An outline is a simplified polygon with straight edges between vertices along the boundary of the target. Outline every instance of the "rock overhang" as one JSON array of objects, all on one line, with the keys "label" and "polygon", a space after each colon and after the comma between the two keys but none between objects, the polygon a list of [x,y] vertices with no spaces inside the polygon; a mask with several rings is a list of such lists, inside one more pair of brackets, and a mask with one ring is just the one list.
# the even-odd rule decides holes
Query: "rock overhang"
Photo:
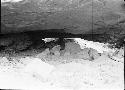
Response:
[{"label": "rock overhang", "polygon": [[107,32],[110,30],[106,28],[109,26],[119,24],[120,27],[124,27],[125,25],[124,21],[125,17],[125,11],[123,6],[124,2],[123,0],[109,0],[111,1],[103,0],[56,0],[39,0],[35,1],[31,0],[22,0],[24,1],[15,2],[3,3],[1,9],[1,24],[2,22],[1,31],[3,33],[20,32],[29,31],[33,31],[38,30],[43,31],[41,30],[46,30],[54,32],[55,29],[57,33],[58,32],[64,32],[76,34],[88,34],[93,33],[98,34],[102,33]]}]

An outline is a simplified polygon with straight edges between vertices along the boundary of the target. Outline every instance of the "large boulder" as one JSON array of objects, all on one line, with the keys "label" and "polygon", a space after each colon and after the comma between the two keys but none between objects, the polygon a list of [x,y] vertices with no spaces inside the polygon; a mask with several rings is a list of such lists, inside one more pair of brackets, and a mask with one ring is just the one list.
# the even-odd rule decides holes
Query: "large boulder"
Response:
[{"label": "large boulder", "polygon": [[123,28],[125,25],[125,10],[124,1],[122,0],[21,0],[14,0],[6,2],[3,0],[1,4],[1,22],[2,24],[1,29],[1,33],[21,32],[27,31],[44,30],[52,31],[58,30],[55,32],[67,32],[75,34],[84,34],[89,33],[87,34],[94,33],[99,34],[104,32],[108,32],[109,30],[107,27],[109,26],[118,24],[122,26]]}]

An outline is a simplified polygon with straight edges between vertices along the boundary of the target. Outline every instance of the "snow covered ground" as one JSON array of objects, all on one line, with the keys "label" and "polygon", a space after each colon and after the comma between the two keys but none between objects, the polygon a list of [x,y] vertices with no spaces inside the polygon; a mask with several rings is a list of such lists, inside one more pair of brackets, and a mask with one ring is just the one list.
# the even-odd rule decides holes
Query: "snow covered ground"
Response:
[{"label": "snow covered ground", "polygon": [[[66,45],[66,50],[69,50],[63,52],[62,56],[60,56],[60,52],[58,50],[59,47],[57,46],[52,49],[51,53],[54,52],[54,55],[49,55],[50,51],[47,49],[43,52],[39,54],[34,57],[26,57],[11,59],[11,61],[10,61],[5,57],[0,57],[0,89],[12,89],[33,90],[85,90],[123,90],[124,88],[124,59],[123,57],[124,53],[123,49],[116,55],[109,57],[109,54],[105,53],[103,53],[100,55],[98,55],[97,51],[93,49],[89,49],[85,48],[80,51],[78,46],[76,49],[77,45],[73,43],[69,43],[67,44]],[[94,59],[89,58],[90,56],[94,58]],[[88,55],[88,51],[90,52]],[[95,54],[91,54],[91,52],[93,53]]]}]

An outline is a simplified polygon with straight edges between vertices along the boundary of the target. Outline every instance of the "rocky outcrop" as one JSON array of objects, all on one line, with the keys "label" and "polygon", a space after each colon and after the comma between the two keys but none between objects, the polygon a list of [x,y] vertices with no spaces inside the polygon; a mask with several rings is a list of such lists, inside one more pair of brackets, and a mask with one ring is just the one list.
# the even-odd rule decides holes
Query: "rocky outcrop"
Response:
[{"label": "rocky outcrop", "polygon": [[114,25],[119,23],[120,25],[124,26],[125,15],[124,6],[124,1],[122,0],[34,0],[22,0],[24,1],[14,2],[10,2],[2,3],[1,12],[1,21],[4,26],[2,24],[2,31],[0,32],[5,33],[30,31],[39,30],[49,30],[53,29],[52,31],[53,33],[54,29],[58,29],[57,32],[63,32],[59,29],[64,29],[66,33],[67,32],[77,34],[95,33],[97,34],[106,32],[110,31],[107,27],[111,25]]}]

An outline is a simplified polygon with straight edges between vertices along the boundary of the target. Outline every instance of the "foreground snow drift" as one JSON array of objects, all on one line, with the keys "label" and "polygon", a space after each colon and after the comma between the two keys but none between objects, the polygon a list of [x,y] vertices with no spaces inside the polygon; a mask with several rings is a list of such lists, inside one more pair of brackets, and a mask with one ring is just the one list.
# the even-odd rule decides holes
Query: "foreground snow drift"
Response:
[{"label": "foreground snow drift", "polygon": [[[97,89],[101,90],[105,88],[105,90],[108,90],[110,87],[110,90],[114,90],[112,89],[118,90],[122,90],[124,85],[123,84],[123,63],[117,63],[111,60],[105,56],[102,56],[98,59],[94,61],[96,62],[86,61],[87,60],[81,62],[83,63],[73,62],[65,64],[61,64],[54,66],[55,65],[50,65],[44,62],[37,58],[22,58],[23,62],[24,60],[23,66],[15,66],[15,68],[11,66],[7,67],[1,66],[0,73],[0,88],[4,88],[3,89],[7,88],[15,89],[38,90],[77,90],[90,89],[92,88],[97,90]],[[27,63],[26,64],[26,61],[31,61]]]},{"label": "foreground snow drift", "polygon": [[[77,45],[73,43],[66,43],[66,49],[64,55],[65,56],[60,56],[59,47],[59,46],[54,47],[50,52],[47,48],[44,52],[43,52],[39,54],[35,57],[27,57],[19,59],[20,58],[11,59],[11,62],[8,58],[4,57],[0,57],[0,89],[15,89],[36,90],[85,90],[89,90],[93,89],[98,90],[123,90],[124,86],[124,61],[123,56],[124,58],[124,52],[121,48],[120,52],[114,53],[114,50],[112,50],[107,47],[103,47],[104,44],[89,42],[86,41],[81,39],[75,38],[75,42],[78,43]],[[90,56],[94,57],[94,59],[90,61]],[[52,54],[52,52],[56,55],[49,55],[51,51]],[[98,53],[102,53],[99,56]],[[89,50],[89,55],[88,53]]]}]

